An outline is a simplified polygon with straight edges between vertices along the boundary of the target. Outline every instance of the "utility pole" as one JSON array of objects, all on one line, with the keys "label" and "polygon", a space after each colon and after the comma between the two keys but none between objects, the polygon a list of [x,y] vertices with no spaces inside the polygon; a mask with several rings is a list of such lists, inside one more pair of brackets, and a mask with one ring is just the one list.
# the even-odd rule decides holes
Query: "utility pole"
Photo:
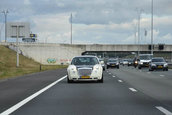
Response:
[{"label": "utility pole", "polygon": [[151,21],[151,53],[153,56],[153,0],[152,1],[151,10],[152,14]]},{"label": "utility pole", "polygon": [[137,9],[138,13],[138,56],[140,53],[140,21],[142,10],[141,9]]},{"label": "utility pole", "polygon": [[72,43],[72,12],[71,14],[71,45]]},{"label": "utility pole", "polygon": [[8,10],[7,8],[7,10],[3,10],[2,13],[4,13],[5,19],[5,42],[7,42],[7,13],[9,13]]}]

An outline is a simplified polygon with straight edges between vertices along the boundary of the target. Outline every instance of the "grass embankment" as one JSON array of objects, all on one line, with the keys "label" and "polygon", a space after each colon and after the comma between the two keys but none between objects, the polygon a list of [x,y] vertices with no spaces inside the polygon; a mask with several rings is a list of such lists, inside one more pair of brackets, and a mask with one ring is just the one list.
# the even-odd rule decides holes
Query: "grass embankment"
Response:
[{"label": "grass embankment", "polygon": [[[40,63],[38,63],[22,55],[20,55],[20,66],[18,67],[16,67],[16,52],[11,50],[4,46],[1,46],[0,44],[0,79],[13,77],[18,76],[19,76],[31,73],[39,72],[40,70]],[[41,65],[41,71],[50,70],[61,68],[66,68],[66,66],[56,65]]]}]

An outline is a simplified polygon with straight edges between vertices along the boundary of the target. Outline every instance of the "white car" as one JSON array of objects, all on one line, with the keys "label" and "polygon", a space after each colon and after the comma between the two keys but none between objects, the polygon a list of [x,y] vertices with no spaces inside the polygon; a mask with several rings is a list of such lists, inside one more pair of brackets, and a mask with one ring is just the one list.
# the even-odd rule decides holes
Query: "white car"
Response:
[{"label": "white car", "polygon": [[103,83],[103,69],[97,57],[93,56],[77,56],[79,57],[74,57],[72,60],[71,65],[68,66],[67,71],[67,79],[68,83],[70,83],[74,81],[97,81]]}]

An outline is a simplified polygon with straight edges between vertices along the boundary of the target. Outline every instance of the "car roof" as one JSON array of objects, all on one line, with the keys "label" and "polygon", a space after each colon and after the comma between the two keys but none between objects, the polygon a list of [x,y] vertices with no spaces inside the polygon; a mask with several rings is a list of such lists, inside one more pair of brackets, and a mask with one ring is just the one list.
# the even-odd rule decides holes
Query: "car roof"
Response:
[{"label": "car roof", "polygon": [[80,56],[76,56],[73,58],[80,57],[96,57],[97,59],[97,56],[87,55],[84,55]]}]

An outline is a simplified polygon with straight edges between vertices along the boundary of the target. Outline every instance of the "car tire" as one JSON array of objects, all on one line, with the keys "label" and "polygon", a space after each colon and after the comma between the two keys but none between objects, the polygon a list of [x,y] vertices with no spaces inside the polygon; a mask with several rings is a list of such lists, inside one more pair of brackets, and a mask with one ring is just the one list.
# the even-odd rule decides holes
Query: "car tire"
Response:
[{"label": "car tire", "polygon": [[97,82],[102,83],[103,83],[103,76],[102,74],[102,78]]},{"label": "car tire", "polygon": [[109,68],[107,65],[107,70]]},{"label": "car tire", "polygon": [[119,66],[116,68],[119,69]]},{"label": "car tire", "polygon": [[72,83],[73,81],[71,79],[70,81],[68,77],[67,76],[67,81],[68,83]]},{"label": "car tire", "polygon": [[141,69],[141,66],[138,66],[138,69]]},{"label": "car tire", "polygon": [[168,68],[166,68],[166,71],[168,71]]},{"label": "car tire", "polygon": [[153,71],[153,69],[149,68],[149,71]]}]

